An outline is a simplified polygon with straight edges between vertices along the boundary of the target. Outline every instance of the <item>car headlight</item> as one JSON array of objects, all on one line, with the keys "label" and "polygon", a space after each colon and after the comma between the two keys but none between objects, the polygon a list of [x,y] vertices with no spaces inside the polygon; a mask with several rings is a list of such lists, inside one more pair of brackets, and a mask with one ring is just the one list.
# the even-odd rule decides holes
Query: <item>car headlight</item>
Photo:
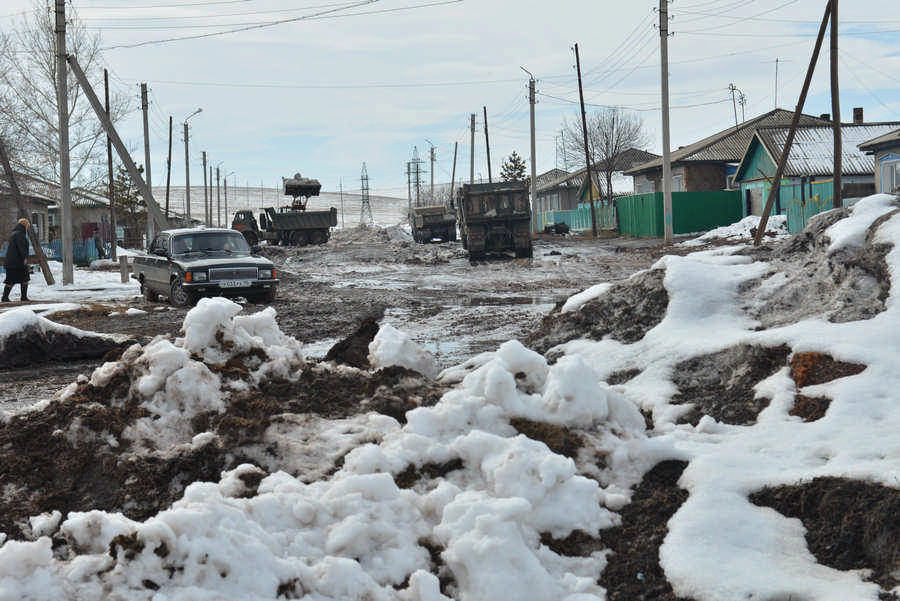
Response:
[{"label": "car headlight", "polygon": [[198,271],[193,272],[188,272],[185,279],[189,282],[204,282],[208,280],[208,275],[206,272]]},{"label": "car headlight", "polygon": [[275,279],[275,269],[258,269],[258,279]]}]

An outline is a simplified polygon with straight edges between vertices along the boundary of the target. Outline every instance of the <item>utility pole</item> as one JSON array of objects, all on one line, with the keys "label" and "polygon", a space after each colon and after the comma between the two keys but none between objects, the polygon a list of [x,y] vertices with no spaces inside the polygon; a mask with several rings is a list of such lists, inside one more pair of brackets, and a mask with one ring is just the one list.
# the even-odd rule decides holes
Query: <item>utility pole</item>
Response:
[{"label": "utility pole", "polygon": [[451,178],[450,191],[450,195],[449,206],[454,206],[454,195],[455,177],[457,157],[458,142],[454,142],[454,154],[452,170]]},{"label": "utility pole", "polygon": [[487,162],[488,176],[489,183],[492,183],[490,150],[488,130],[488,122],[487,115],[486,106],[483,107],[484,115],[484,129],[486,145]]},{"label": "utility pole", "polygon": [[408,215],[411,214],[412,204],[411,179],[411,165],[412,165],[411,161],[407,161],[406,166],[406,170],[408,185]]},{"label": "utility pole", "polygon": [[840,111],[839,80],[838,73],[839,64],[838,49],[838,0],[831,0],[832,7],[830,37],[830,75],[833,127],[834,147],[833,208],[842,208],[842,137]]},{"label": "utility pole", "polygon": [[574,46],[576,58],[576,65],[579,89],[580,103],[582,119],[582,124],[586,165],[585,176],[585,180],[589,195],[589,202],[593,237],[596,238],[598,234],[594,204],[593,189],[593,183],[591,175],[591,160],[589,146],[589,141],[586,120],[580,64],[580,57],[578,43]]},{"label": "utility pole", "polygon": [[667,6],[668,0],[660,0],[660,37],[661,73],[663,156],[664,231],[664,239],[667,244],[672,243],[674,238],[673,228],[672,187],[672,180],[670,154],[669,94],[668,67],[668,13]]},{"label": "utility pole", "polygon": [[475,172],[474,168],[475,152],[475,125],[476,115],[472,112],[470,120],[470,184],[474,184],[474,176]]},{"label": "utility pole", "polygon": [[[143,121],[144,141],[145,167],[145,178],[148,186],[152,186],[151,170],[148,114],[149,106],[147,95],[147,83],[140,83],[141,95],[141,100]],[[148,242],[154,238],[155,233],[151,219],[147,219],[147,238]]]},{"label": "utility pole", "polygon": [[207,158],[206,151],[202,151],[202,157],[204,180],[204,221],[209,227],[211,220],[209,202],[209,198],[207,186],[207,178],[206,174],[207,162]]},{"label": "utility pole", "polygon": [[529,76],[529,97],[528,97],[530,108],[530,139],[531,161],[531,181],[530,183],[532,223],[536,224],[535,215],[535,210],[537,202],[536,191],[536,142],[535,119],[535,103],[536,101],[535,80],[532,74],[523,67],[521,67]]},{"label": "utility pole", "polygon": [[[111,141],[108,134],[106,137],[107,142],[108,194],[110,212],[111,242],[111,248],[109,258],[113,261],[117,261],[117,218],[115,208],[115,196],[113,166]],[[104,68],[105,110],[108,119],[110,115],[110,105],[108,75],[108,70]]]},{"label": "utility pole", "polygon": [[188,121],[194,116],[203,111],[201,107],[196,110],[185,118],[184,125],[185,163],[185,217],[186,223],[189,227],[191,221],[190,180],[189,169],[189,132]]},{"label": "utility pole", "polygon": [[739,124],[737,114],[737,106],[735,93],[737,90],[736,86],[732,82],[728,88],[731,93],[734,113],[735,124],[736,130]]},{"label": "utility pole", "polygon": [[66,52],[66,31],[65,0],[55,0],[56,65],[56,87],[59,129],[61,216],[60,230],[62,240],[63,284],[72,284],[74,280],[74,264],[70,178],[68,104]]},{"label": "utility pole", "polygon": [[221,212],[222,208],[220,190],[220,170],[218,166],[216,168],[216,185],[217,207],[217,227],[222,227],[222,217]]},{"label": "utility pole", "polygon": [[[227,224],[228,209],[227,194],[227,178],[230,173],[223,176],[223,186],[224,208],[224,223]],[[220,227],[223,227],[220,223]]]},{"label": "utility pole", "polygon": [[774,86],[775,84],[774,95],[774,101],[775,105],[774,108],[777,109],[778,107],[778,99],[777,101],[778,93],[778,86],[779,64],[779,58],[776,58],[775,63],[775,79]]},{"label": "utility pole", "polygon": [[826,28],[833,9],[833,0],[828,1],[820,27],[806,76],[785,143],[767,199],[754,240],[754,245],[759,246],[761,242],[774,201],[780,191],[780,184],[795,135],[800,116],[802,112],[823,41]]},{"label": "utility pole", "polygon": [[435,153],[435,149],[432,144],[430,147],[430,198],[431,198],[430,202],[434,205],[434,169]]},{"label": "utility pole", "polygon": [[168,221],[170,206],[169,208],[170,191],[171,169],[172,145],[172,138],[173,118],[170,114],[169,121],[168,152],[167,165],[166,193],[165,198],[165,216]]}]

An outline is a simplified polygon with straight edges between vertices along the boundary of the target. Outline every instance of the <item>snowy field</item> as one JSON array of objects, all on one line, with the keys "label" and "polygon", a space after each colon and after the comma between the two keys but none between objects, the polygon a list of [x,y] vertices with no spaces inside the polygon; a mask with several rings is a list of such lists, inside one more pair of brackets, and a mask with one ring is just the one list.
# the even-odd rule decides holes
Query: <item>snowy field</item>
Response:
[{"label": "snowy field", "polygon": [[[67,449],[99,449],[123,463],[166,462],[224,450],[245,459],[211,481],[193,481],[172,505],[145,519],[130,519],[120,511],[52,511],[30,516],[20,533],[6,532],[0,552],[0,599],[238,600],[377,601],[602,601],[608,596],[599,579],[613,558],[603,547],[581,554],[559,554],[548,541],[580,534],[594,540],[618,524],[645,472],[664,459],[688,462],[678,483],[688,494],[669,522],[658,561],[675,596],[702,601],[768,600],[875,601],[900,592],[895,575],[873,582],[870,570],[829,568],[810,551],[803,522],[748,500],[758,490],[831,476],[894,487],[900,482],[900,289],[900,204],[893,196],[877,195],[863,200],[808,241],[801,239],[778,255],[753,254],[740,244],[660,259],[667,305],[657,322],[635,341],[578,338],[556,345],[543,356],[514,340],[436,376],[447,389],[436,404],[410,409],[400,420],[375,410],[335,419],[289,413],[273,420],[251,441],[234,442],[223,427],[205,428],[272,384],[297,381],[302,373],[337,378],[365,372],[345,366],[306,366],[304,346],[280,330],[274,309],[239,316],[242,307],[223,299],[204,299],[185,316],[183,335],[134,346],[32,413],[85,399],[128,417],[118,429],[76,420],[51,433]],[[673,403],[683,362],[740,346],[787,347],[791,356],[812,351],[865,369],[853,375],[803,387],[786,364],[754,385],[755,395],[770,401],[748,423],[734,424],[705,415],[694,424],[680,421],[692,405]],[[801,270],[815,251],[834,269],[849,270],[858,257],[881,257],[890,283],[866,275],[838,306],[805,307],[806,314],[795,319],[778,297],[809,279]],[[372,366],[404,365],[426,373],[434,369],[433,357],[398,330],[384,325],[369,347]],[[522,420],[576,434],[582,444],[572,457],[520,432]],[[560,313],[576,322],[617,290],[597,280]],[[799,394],[831,400],[823,417],[810,422],[790,413]],[[854,295],[878,308],[849,319],[847,299]],[[629,371],[634,377],[614,385],[612,375]],[[11,427],[28,413],[3,419]],[[22,493],[6,483],[7,498]]]}]

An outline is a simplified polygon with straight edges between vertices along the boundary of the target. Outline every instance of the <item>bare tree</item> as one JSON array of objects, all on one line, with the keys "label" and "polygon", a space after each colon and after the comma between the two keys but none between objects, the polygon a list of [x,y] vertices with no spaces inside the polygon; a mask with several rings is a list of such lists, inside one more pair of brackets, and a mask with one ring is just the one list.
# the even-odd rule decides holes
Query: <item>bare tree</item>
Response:
[{"label": "bare tree", "polygon": [[[604,176],[606,190],[600,190],[608,202],[613,198],[612,183],[613,175],[627,167],[623,161],[626,152],[633,148],[643,149],[649,142],[644,130],[643,121],[638,115],[611,106],[587,115],[587,124],[589,148],[593,168]],[[563,126],[565,138],[564,152],[568,163],[585,167],[585,155],[582,129],[580,116],[572,119],[564,119]]]},{"label": "bare tree", "polygon": [[[23,17],[0,41],[0,129],[16,148],[16,170],[55,184],[59,183],[59,143],[56,86],[55,25],[52,7],[35,0],[31,13]],[[71,73],[68,78],[71,175],[74,185],[92,189],[97,183],[90,180],[101,172],[90,167],[105,161],[104,130]],[[76,56],[90,79],[102,83],[101,37],[88,32],[71,7],[67,13],[67,51]],[[111,100],[111,115],[114,123],[129,112],[131,103],[127,97],[116,95]]]}]

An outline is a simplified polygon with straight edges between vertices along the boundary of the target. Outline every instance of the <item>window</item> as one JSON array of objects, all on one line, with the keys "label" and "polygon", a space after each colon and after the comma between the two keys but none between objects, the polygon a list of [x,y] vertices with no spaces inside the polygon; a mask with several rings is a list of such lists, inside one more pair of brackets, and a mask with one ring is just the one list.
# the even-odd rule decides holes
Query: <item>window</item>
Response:
[{"label": "window", "polygon": [[881,187],[880,192],[887,193],[891,193],[899,188],[900,188],[900,161],[893,161],[882,164],[881,181]]},{"label": "window", "polygon": [[673,175],[672,180],[672,192],[680,192],[684,191],[684,174],[679,174],[677,175]]}]

